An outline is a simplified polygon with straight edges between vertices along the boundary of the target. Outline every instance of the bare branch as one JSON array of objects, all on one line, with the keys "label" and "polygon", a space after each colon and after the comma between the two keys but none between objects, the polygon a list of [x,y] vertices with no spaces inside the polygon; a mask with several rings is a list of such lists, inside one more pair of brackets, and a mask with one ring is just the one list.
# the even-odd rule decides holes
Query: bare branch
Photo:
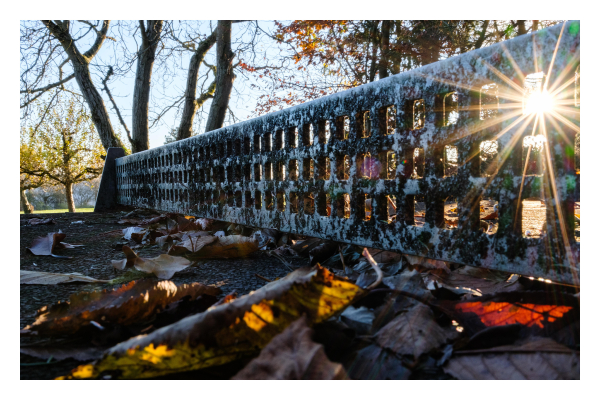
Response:
[{"label": "bare branch", "polygon": [[119,119],[127,134],[128,139],[132,144],[133,142],[130,131],[129,130],[111,93],[108,87],[107,83],[113,73],[113,67],[109,65],[109,69],[105,78],[102,82],[104,87],[103,91],[107,93],[112,104],[116,112]]},{"label": "bare branch", "polygon": [[107,32],[110,24],[110,20],[104,20],[103,25],[101,31],[97,32],[97,36],[95,41],[91,48],[82,55],[87,59],[88,63],[96,55],[103,43],[106,37]]},{"label": "bare branch", "polygon": [[33,89],[21,90],[20,93],[29,93],[44,92],[61,85],[69,81],[75,77],[75,74],[72,74],[67,77],[59,81],[41,88],[35,89]]}]

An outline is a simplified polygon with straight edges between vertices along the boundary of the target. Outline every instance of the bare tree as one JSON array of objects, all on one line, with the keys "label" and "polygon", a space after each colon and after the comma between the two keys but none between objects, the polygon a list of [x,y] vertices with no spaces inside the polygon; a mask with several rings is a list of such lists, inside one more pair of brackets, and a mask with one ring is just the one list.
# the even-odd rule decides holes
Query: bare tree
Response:
[{"label": "bare tree", "polygon": [[149,149],[148,104],[149,102],[152,72],[157,48],[159,43],[163,24],[163,20],[148,20],[144,26],[144,21],[139,21],[142,44],[138,50],[137,67],[133,96],[132,117],[132,133],[131,144],[133,153]]},{"label": "bare tree", "polygon": [[211,83],[207,91],[203,92],[197,99],[196,97],[199,69],[207,53],[217,40],[217,34],[214,30],[208,37],[197,45],[191,58],[189,63],[185,93],[183,103],[183,110],[179,127],[177,134],[177,140],[188,138],[192,136],[192,131],[193,121],[198,108],[202,106],[206,100],[213,97],[216,86],[216,79]]},{"label": "bare tree", "polygon": [[231,48],[231,31],[232,21],[228,21],[220,20],[217,25],[216,33],[217,35],[217,56],[216,91],[213,98],[205,130],[207,132],[217,129],[222,127],[227,113],[229,101],[235,78],[233,60],[235,55]]},{"label": "bare tree", "polygon": [[[123,147],[121,140],[116,136],[112,127],[108,113],[101,96],[94,84],[90,75],[89,64],[98,52],[107,37],[107,32],[111,21],[106,20],[102,22],[102,28],[99,30],[92,26],[96,33],[96,38],[93,44],[86,52],[82,53],[77,46],[76,41],[71,34],[69,30],[70,26],[70,20],[60,21],[41,20],[48,30],[59,42],[68,58],[67,61],[70,62],[73,69],[73,74],[78,84],[80,90],[90,110],[91,117],[105,149],[112,147]],[[52,89],[47,86],[37,90],[46,91]],[[57,87],[60,83],[56,82],[53,87]]]}]

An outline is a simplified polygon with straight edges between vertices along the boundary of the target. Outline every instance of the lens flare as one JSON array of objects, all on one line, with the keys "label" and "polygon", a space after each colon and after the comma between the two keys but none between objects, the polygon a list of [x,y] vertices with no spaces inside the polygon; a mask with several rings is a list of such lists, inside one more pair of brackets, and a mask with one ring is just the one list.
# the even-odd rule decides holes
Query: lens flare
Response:
[{"label": "lens flare", "polygon": [[553,96],[545,90],[543,91],[535,91],[530,94],[525,101],[524,112],[525,115],[536,114],[542,114],[550,112],[554,109],[555,103]]}]

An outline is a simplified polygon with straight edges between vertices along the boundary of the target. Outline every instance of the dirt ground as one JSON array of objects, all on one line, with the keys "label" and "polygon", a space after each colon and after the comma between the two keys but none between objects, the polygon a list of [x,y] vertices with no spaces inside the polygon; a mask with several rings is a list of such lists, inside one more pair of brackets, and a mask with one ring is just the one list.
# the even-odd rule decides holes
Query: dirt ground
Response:
[{"label": "dirt ground", "polygon": [[[124,272],[114,270],[111,265],[111,260],[119,260],[125,258],[121,248],[123,241],[121,232],[126,226],[116,223],[126,211],[111,213],[79,213],[20,215],[20,269],[25,270],[62,273],[76,272],[96,279],[109,280],[121,276]],[[255,274],[271,279],[286,276],[289,270],[282,262],[259,251],[246,259],[218,260],[201,261],[197,267],[189,268],[176,274],[171,280],[176,284],[198,282],[219,287],[223,292],[223,296],[235,290],[240,296],[265,285],[265,281],[257,278]],[[34,321],[34,315],[37,310],[45,305],[67,300],[71,294],[84,291],[113,288],[121,285],[99,284],[63,284],[59,285],[20,285],[20,329]],[[20,379],[51,379],[68,373],[82,363],[71,359],[47,364],[40,359],[21,354]],[[27,249],[35,238],[60,230],[67,235],[64,242],[72,244],[80,244],[84,247],[59,250],[56,254],[70,256],[73,259],[64,259],[47,256],[34,256]],[[134,250],[142,257],[155,257],[162,253],[156,246]],[[31,218],[53,218],[57,224],[31,226],[26,223]],[[288,259],[294,267],[307,265],[308,259]],[[22,345],[28,343],[31,339],[21,338]]]}]

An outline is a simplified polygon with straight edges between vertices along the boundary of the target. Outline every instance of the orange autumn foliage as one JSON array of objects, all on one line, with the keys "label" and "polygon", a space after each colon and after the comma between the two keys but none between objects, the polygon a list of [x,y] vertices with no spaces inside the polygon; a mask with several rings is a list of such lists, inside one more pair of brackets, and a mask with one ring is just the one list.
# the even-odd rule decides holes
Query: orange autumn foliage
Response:
[{"label": "orange autumn foliage", "polygon": [[573,308],[569,306],[559,305],[547,305],[525,304],[488,301],[490,302],[477,302],[457,303],[454,310],[464,313],[472,312],[476,314],[484,325],[489,326],[498,326],[518,323],[522,325],[529,326],[536,325],[543,329],[545,322],[554,322],[557,318],[561,318],[565,314]]}]

